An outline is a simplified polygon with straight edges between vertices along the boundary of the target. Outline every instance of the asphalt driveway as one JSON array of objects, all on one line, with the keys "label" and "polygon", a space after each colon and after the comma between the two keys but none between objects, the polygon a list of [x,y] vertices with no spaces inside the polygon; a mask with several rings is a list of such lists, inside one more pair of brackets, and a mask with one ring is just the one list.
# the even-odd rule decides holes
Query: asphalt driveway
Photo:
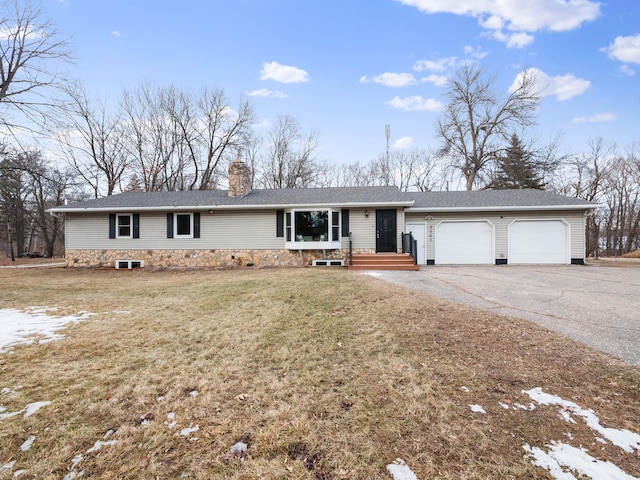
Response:
[{"label": "asphalt driveway", "polygon": [[640,366],[640,268],[623,268],[599,265],[573,266],[433,266],[423,267],[417,272],[383,271],[370,272],[385,280],[456,302],[531,321],[590,346],[618,357],[633,365]]}]

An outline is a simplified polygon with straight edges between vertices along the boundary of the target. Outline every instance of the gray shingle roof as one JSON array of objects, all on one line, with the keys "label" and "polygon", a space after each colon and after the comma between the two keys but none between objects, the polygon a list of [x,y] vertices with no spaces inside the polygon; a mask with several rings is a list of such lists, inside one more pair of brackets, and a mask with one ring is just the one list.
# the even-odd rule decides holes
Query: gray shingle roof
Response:
[{"label": "gray shingle roof", "polygon": [[581,209],[596,208],[597,204],[544,191],[527,189],[517,190],[458,191],[444,192],[401,192],[396,186],[388,187],[360,187],[289,189],[257,189],[243,197],[229,197],[227,191],[218,190],[169,192],[128,192],[58,207],[50,211],[57,212],[144,210],[164,210],[252,208],[280,208],[308,206],[325,206],[346,207],[359,205],[368,207],[385,206],[406,207],[408,211],[449,211],[519,209],[527,210],[564,209]]},{"label": "gray shingle roof", "polygon": [[183,209],[195,207],[205,209],[214,208],[265,208],[314,205],[321,206],[353,206],[361,204],[365,206],[382,206],[386,205],[409,206],[413,205],[413,199],[409,198],[396,187],[361,187],[290,189],[256,189],[242,197],[229,197],[227,191],[218,190],[167,192],[129,192],[71,204],[51,209],[55,212],[76,211],[138,209]]},{"label": "gray shingle roof", "polygon": [[526,209],[577,209],[594,208],[599,205],[580,199],[560,195],[545,191],[530,189],[516,189],[512,190],[455,191],[435,192],[411,192],[405,193],[416,202],[407,210],[420,211],[451,211],[480,210],[487,209],[492,210],[521,208]]}]

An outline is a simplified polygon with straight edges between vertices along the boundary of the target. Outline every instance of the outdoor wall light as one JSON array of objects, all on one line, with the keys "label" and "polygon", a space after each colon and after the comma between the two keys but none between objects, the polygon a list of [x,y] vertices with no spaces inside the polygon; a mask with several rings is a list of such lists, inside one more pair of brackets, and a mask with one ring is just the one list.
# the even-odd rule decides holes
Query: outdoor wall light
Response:
[{"label": "outdoor wall light", "polygon": [[365,217],[368,217],[369,215],[368,209],[367,211],[366,209],[364,213]]},{"label": "outdoor wall light", "polygon": [[214,210],[213,209],[209,209],[208,212],[209,214],[213,214],[214,212]]},{"label": "outdoor wall light", "polygon": [[431,215],[427,215],[426,214],[425,219],[429,221],[433,220],[433,217]]}]

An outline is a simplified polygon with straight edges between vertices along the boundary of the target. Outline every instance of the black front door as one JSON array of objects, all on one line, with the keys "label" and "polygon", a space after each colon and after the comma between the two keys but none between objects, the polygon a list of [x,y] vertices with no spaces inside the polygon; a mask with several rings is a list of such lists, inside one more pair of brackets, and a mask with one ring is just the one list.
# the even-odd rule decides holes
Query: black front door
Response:
[{"label": "black front door", "polygon": [[376,252],[391,252],[396,253],[397,249],[396,210],[376,210]]}]

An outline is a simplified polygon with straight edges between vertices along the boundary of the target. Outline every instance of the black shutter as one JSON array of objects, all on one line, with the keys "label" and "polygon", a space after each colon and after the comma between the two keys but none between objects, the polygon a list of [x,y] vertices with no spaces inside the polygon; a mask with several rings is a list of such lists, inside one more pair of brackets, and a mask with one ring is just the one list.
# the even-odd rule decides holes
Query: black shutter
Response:
[{"label": "black shutter", "polygon": [[134,213],[133,216],[133,238],[135,239],[139,239],[139,214]]},{"label": "black shutter", "polygon": [[173,238],[174,234],[173,233],[173,213],[167,213],[167,238]]},{"label": "black shutter", "polygon": [[276,210],[276,237],[284,237],[284,210]]},{"label": "black shutter", "polygon": [[348,237],[349,235],[349,210],[347,209],[342,209],[341,213],[342,215],[342,237]]},{"label": "black shutter", "polygon": [[193,234],[194,238],[200,238],[200,212],[194,212],[193,217]]},{"label": "black shutter", "polygon": [[114,214],[109,214],[109,239],[115,239],[116,237],[116,215]]}]

